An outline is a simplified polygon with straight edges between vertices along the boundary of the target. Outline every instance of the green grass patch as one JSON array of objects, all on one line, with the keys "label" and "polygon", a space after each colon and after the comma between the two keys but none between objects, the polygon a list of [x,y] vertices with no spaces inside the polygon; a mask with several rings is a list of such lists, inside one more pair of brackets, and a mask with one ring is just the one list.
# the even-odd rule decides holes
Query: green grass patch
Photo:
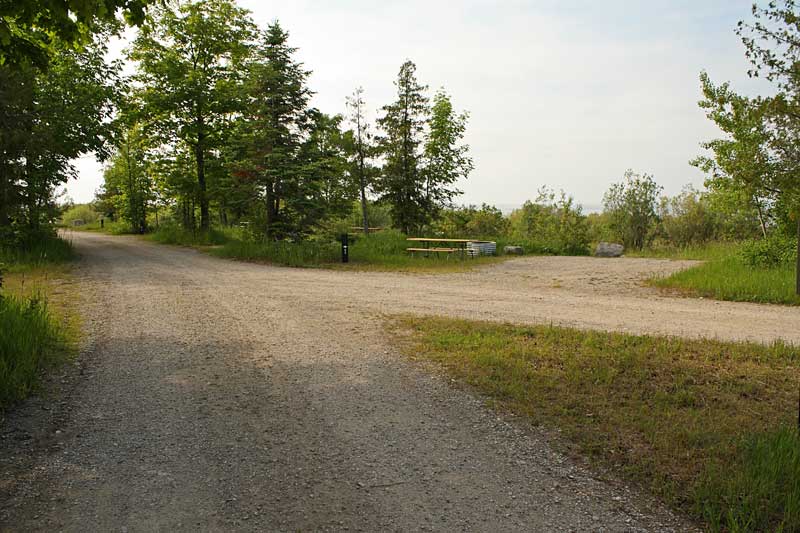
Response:
[{"label": "green grass patch", "polygon": [[340,245],[336,243],[310,241],[297,243],[281,241],[273,242],[257,242],[245,240],[231,240],[218,247],[209,249],[209,253],[216,256],[254,262],[264,262],[296,267],[311,267],[332,264],[340,259]]},{"label": "green grass patch", "polygon": [[667,277],[653,279],[651,283],[658,287],[675,290],[694,296],[700,296],[722,300],[793,305],[800,305],[800,298],[795,293],[795,270],[793,266],[784,265],[768,268],[747,266],[736,256],[731,255],[722,259],[713,260],[693,268],[678,272]]},{"label": "green grass patch", "polygon": [[191,232],[174,225],[165,225],[149,235],[149,239],[159,243],[198,247],[215,256],[245,261],[258,262],[297,267],[332,268],[346,270],[419,272],[456,272],[467,271],[477,266],[494,263],[504,259],[497,257],[464,258],[457,254],[425,257],[419,255],[411,256],[405,249],[413,245],[406,240],[406,236],[396,231],[389,230],[368,235],[350,234],[349,263],[341,263],[341,244],[337,241],[319,236],[298,242],[282,241],[268,241],[253,235],[241,228],[216,228],[206,232]]},{"label": "green grass patch", "polygon": [[64,360],[75,351],[80,330],[76,301],[79,295],[69,278],[69,261],[75,257],[70,243],[53,235],[44,235],[25,246],[0,248],[3,276],[0,291],[0,410],[28,395],[35,388],[43,370]]},{"label": "green grass patch", "polygon": [[683,247],[661,246],[646,248],[640,251],[634,250],[625,250],[625,257],[657,258],[662,259],[687,260],[718,260],[736,254],[740,248],[740,244],[735,242],[714,242],[700,245],[694,245]]},{"label": "green grass patch", "polygon": [[67,263],[75,258],[75,253],[70,241],[45,233],[29,240],[27,243],[15,245],[0,245],[0,270],[12,272],[19,272],[38,267]]},{"label": "green grass patch", "polygon": [[437,363],[448,374],[488,396],[497,406],[528,417],[535,424],[559,429],[574,450],[626,478],[643,485],[670,504],[704,522],[714,531],[800,531],[800,440],[795,429],[800,378],[800,351],[795,347],[779,343],[770,346],[600,332],[543,326],[517,326],[429,317],[401,317],[394,323],[397,337],[408,356]]},{"label": "green grass patch", "polygon": [[191,231],[174,224],[164,224],[148,235],[148,239],[163,244],[168,244],[186,246],[219,246],[242,238],[242,234],[240,228],[213,228],[207,231]]},{"label": "green grass patch", "polygon": [[66,333],[51,312],[43,296],[19,298],[5,294],[0,297],[0,410],[14,402],[25,398],[34,387],[42,370],[64,359],[69,352],[69,346]]}]

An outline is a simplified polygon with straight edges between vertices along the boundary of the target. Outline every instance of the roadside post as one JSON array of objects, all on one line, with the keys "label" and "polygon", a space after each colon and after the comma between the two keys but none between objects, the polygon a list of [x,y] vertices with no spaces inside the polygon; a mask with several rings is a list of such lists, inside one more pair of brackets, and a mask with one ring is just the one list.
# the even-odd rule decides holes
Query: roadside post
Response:
[{"label": "roadside post", "polygon": [[341,249],[342,263],[349,263],[349,251],[348,234],[344,232],[341,236]]}]

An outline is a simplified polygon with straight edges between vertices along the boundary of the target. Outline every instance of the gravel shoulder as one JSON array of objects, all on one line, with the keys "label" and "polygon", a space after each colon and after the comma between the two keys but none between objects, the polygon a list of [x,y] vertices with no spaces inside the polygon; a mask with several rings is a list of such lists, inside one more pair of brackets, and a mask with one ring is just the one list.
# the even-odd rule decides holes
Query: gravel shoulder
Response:
[{"label": "gravel shoulder", "polygon": [[691,263],[653,260],[598,260],[590,258],[523,258],[465,274],[417,275],[288,269],[219,260],[191,250],[151,244],[138,239],[81,233],[72,237],[83,257],[76,274],[84,295],[87,340],[79,361],[56,380],[51,398],[34,398],[15,409],[0,429],[0,529],[12,531],[152,531],[267,530],[684,531],[691,527],[635,489],[603,477],[553,450],[552,435],[495,415],[478,398],[399,356],[385,333],[383,315],[409,312],[517,322],[550,322],[592,328],[739,339],[800,341],[799,309],[666,298],[639,283],[653,272],[672,272]]}]

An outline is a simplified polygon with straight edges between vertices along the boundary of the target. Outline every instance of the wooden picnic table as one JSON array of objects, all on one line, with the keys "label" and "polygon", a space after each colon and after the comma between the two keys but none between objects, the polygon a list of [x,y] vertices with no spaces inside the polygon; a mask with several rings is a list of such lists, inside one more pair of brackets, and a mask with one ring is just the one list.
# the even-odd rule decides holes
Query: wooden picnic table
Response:
[{"label": "wooden picnic table", "polygon": [[[466,257],[467,243],[487,243],[492,241],[486,241],[470,239],[435,238],[423,237],[407,238],[407,241],[421,243],[424,247],[410,247],[406,250],[411,253],[420,252],[427,254],[430,253],[445,253],[449,254],[457,252],[463,257]],[[448,245],[450,246],[431,246],[435,244]]]}]

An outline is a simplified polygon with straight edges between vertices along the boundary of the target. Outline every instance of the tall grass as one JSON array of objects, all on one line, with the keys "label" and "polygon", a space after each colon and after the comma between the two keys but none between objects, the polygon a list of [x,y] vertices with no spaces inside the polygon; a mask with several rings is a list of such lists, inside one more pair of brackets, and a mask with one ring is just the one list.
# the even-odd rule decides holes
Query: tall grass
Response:
[{"label": "tall grass", "polygon": [[51,315],[45,302],[41,297],[19,298],[7,295],[0,295],[0,409],[27,396],[35,384],[42,369],[62,359],[66,353],[65,335]]},{"label": "tall grass", "polygon": [[640,251],[634,250],[625,250],[625,257],[634,257],[657,258],[683,260],[716,260],[731,256],[737,253],[740,247],[740,243],[724,241],[722,242],[713,242],[702,244],[695,244],[681,247],[671,246],[658,246],[646,248]]},{"label": "tall grass", "polygon": [[316,266],[334,263],[340,259],[340,245],[336,243],[310,241],[295,243],[280,241],[275,242],[265,241],[260,242],[249,240],[231,240],[219,247],[211,249],[210,253],[215,256],[251,261],[266,262],[296,267]]},{"label": "tall grass", "polygon": [[800,437],[796,428],[785,426],[778,429],[742,438],[732,464],[718,463],[708,468],[695,493],[695,511],[716,531],[729,531],[733,533],[755,531],[800,531]]},{"label": "tall grass", "polygon": [[187,246],[217,246],[225,244],[232,240],[239,239],[242,237],[240,228],[213,228],[207,231],[194,230],[194,231],[185,229],[177,224],[163,224],[148,236],[151,240],[164,244],[180,245]]},{"label": "tall grass", "polygon": [[[63,319],[69,314],[69,306],[65,304],[64,316],[55,316],[45,297],[50,278],[63,276],[63,264],[74,258],[74,251],[70,242],[49,231],[42,231],[15,239],[16,243],[0,246],[0,409],[26,396],[34,387],[42,369],[64,358],[68,352],[70,339]],[[62,290],[61,298],[66,297]]]},{"label": "tall grass", "polygon": [[705,521],[712,530],[737,532],[800,531],[800,439],[795,428],[800,377],[800,350],[785,344],[764,345],[622,334],[543,326],[517,326],[430,317],[400,317],[398,341],[410,356],[439,363],[447,373],[481,391],[502,407],[524,415],[537,424],[558,428],[580,451],[614,471],[645,486],[669,502]]},{"label": "tall grass", "polygon": [[49,233],[43,233],[15,244],[0,245],[0,265],[5,265],[4,269],[14,271],[51,264],[65,263],[73,259],[75,255],[71,242]]},{"label": "tall grass", "polygon": [[[679,291],[690,295],[730,301],[800,305],[800,298],[795,293],[795,268],[793,264],[782,262],[766,265],[753,265],[742,253],[746,249],[747,243],[718,243],[663,255],[665,257],[687,259],[702,259],[704,263],[692,268],[675,273],[667,277],[652,278],[651,283],[658,287]],[[647,255],[654,255],[652,251]]]},{"label": "tall grass", "polygon": [[651,282],[658,287],[674,289],[700,296],[723,300],[794,305],[800,305],[800,298],[795,293],[795,271],[793,267],[785,265],[768,268],[753,267],[744,264],[735,256],[730,256],[723,259],[710,261],[699,266],[673,274],[665,278],[656,278]]}]

